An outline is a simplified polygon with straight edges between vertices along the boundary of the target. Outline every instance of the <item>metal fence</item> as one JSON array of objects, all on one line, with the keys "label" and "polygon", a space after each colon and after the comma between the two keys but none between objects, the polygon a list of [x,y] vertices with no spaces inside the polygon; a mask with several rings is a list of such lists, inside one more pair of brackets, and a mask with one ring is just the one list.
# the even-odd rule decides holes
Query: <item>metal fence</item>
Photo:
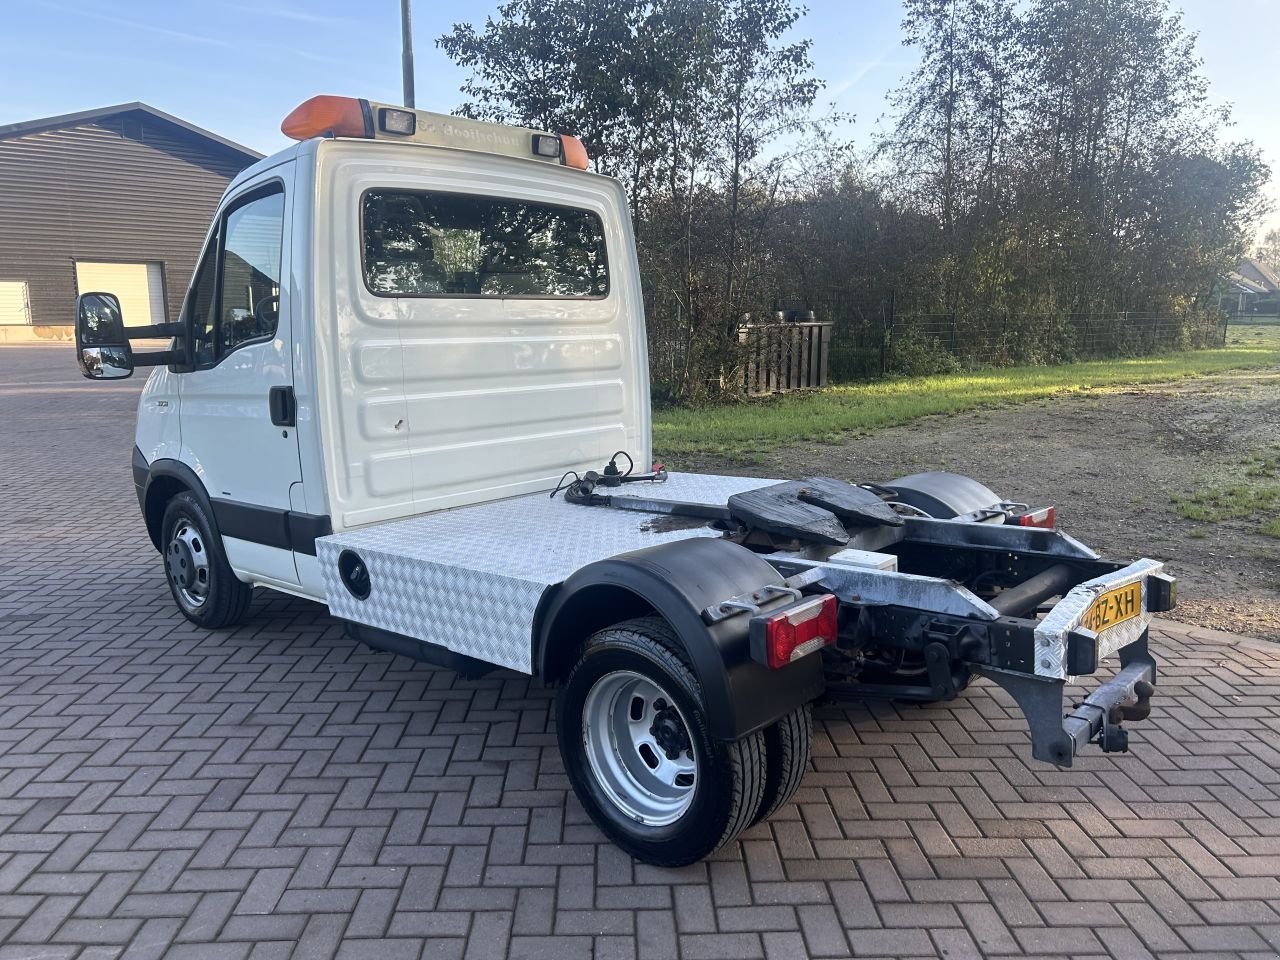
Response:
[{"label": "metal fence", "polygon": [[1081,359],[1149,354],[1172,350],[1222,344],[1225,333],[1224,322],[1217,318],[1127,312],[1104,315],[1073,315],[1051,314],[1023,315],[929,315],[895,318],[890,340],[911,336],[928,337],[962,361],[981,364],[1050,363]]},{"label": "metal fence", "polygon": [[[723,389],[736,380],[748,394],[763,394],[903,374],[912,375],[991,366],[1050,365],[1080,360],[1151,355],[1169,351],[1225,345],[1229,318],[1217,313],[1182,313],[1119,312],[1090,314],[1030,313],[930,313],[902,308],[892,290],[884,294],[826,298],[828,310],[817,310],[818,322],[743,324],[737,336],[738,355],[724,358],[714,389]],[[650,342],[650,369],[657,389],[681,382],[689,357],[691,338],[681,340],[653,338]]]},{"label": "metal fence", "polygon": [[893,296],[834,323],[829,377],[834,380],[873,379],[895,373],[926,373],[948,368],[1021,365],[1049,365],[1087,359],[1150,355],[1168,351],[1224,345],[1228,319],[1217,315],[1122,312],[1101,314],[927,313],[897,311]]}]

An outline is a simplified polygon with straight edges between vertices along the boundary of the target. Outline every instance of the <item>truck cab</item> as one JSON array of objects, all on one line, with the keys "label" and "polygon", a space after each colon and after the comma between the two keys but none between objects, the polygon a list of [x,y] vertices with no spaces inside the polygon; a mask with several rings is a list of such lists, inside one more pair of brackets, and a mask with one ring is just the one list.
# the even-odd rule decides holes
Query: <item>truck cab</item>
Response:
[{"label": "truck cab", "polygon": [[153,371],[139,407],[135,471],[152,540],[159,541],[166,484],[154,487],[155,471],[194,474],[204,486],[232,568],[255,583],[323,600],[323,583],[314,559],[315,535],[549,488],[567,470],[585,470],[622,448],[643,459],[650,456],[647,363],[639,280],[625,199],[617,182],[533,153],[534,137],[559,149],[561,138],[527,132],[522,139],[526,156],[471,147],[495,128],[514,140],[510,128],[398,111],[421,122],[412,133],[372,138],[311,137],[245,170],[228,188],[210,230],[176,329],[171,361]]},{"label": "truck cab", "polygon": [[[972,479],[937,472],[860,485],[823,477],[796,481],[670,473],[653,460],[642,292],[628,205],[617,181],[590,173],[585,148],[573,137],[345,98],[312,97],[281,125],[297,144],[243,171],[222,197],[178,319],[154,327],[126,328],[116,297],[86,291],[77,302],[77,355],[85,377],[110,380],[153,367],[140,399],[132,472],[144,521],[176,605],[189,620],[208,629],[232,628],[246,616],[255,586],[323,602],[357,642],[474,674],[501,666],[559,685],[556,728],[567,773],[588,815],[620,846],[644,861],[675,866],[706,856],[789,801],[809,764],[812,703],[821,696],[932,701],[956,697],[976,674],[1006,686],[1028,716],[1033,756],[1065,767],[1082,746],[1127,749],[1123,720],[1146,717],[1156,672],[1145,642],[1152,615],[1173,606],[1173,582],[1158,561],[1110,562],[1055,528],[1054,512],[1008,501]],[[1063,686],[1115,656],[1121,669],[1064,719]],[[131,339],[170,337],[168,350],[135,354]]]}]

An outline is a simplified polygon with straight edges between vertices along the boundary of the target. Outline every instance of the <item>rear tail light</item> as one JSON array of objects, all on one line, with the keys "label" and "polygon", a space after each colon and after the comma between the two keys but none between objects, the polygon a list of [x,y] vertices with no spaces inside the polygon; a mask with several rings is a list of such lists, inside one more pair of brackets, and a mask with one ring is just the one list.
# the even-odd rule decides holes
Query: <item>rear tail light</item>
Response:
[{"label": "rear tail light", "polygon": [[775,612],[754,616],[751,622],[750,632],[752,658],[772,669],[777,669],[836,642],[838,625],[838,601],[834,595],[829,594],[799,601]]},{"label": "rear tail light", "polygon": [[1052,529],[1056,526],[1056,507],[1050,506],[1020,514],[1016,518],[1016,525]]}]

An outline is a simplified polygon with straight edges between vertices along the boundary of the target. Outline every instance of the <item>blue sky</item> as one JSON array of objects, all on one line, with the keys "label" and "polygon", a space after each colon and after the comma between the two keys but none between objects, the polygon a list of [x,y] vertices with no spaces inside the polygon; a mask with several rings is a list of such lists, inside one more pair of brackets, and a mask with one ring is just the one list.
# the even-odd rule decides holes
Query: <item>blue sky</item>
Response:
[{"label": "blue sky", "polygon": [[[285,145],[278,123],[299,101],[321,92],[358,95],[394,103],[400,100],[399,0],[7,0],[0,40],[0,124],[138,99],[266,153]],[[1200,34],[1200,49],[1214,99],[1233,103],[1237,136],[1254,140],[1280,175],[1280,120],[1274,76],[1276,37],[1280,36],[1280,3],[1275,0],[1183,0],[1186,24]],[[825,99],[857,115],[852,136],[865,145],[886,107],[884,96],[913,64],[911,52],[900,44],[901,4],[896,0],[807,0],[810,10],[799,29],[813,38],[816,73],[828,83]],[[462,75],[435,46],[433,40],[457,21],[480,22],[498,1],[416,0],[414,14],[418,107],[446,112],[457,106]],[[1280,225],[1280,210],[1269,218],[1267,226]],[[1271,193],[1280,208],[1275,178]]]}]

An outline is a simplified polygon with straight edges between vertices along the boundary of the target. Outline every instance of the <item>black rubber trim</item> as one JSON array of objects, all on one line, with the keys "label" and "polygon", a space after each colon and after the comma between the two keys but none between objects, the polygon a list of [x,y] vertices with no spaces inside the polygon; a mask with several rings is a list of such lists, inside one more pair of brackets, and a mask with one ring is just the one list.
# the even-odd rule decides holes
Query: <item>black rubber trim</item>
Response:
[{"label": "black rubber trim", "polygon": [[265,507],[218,499],[211,499],[217,525],[222,536],[235,538],[271,547],[287,550],[291,549],[292,542],[290,537],[287,510]]},{"label": "black rubber trim", "polygon": [[143,510],[145,516],[145,493],[150,474],[150,465],[139,448],[135,445],[132,455],[132,475],[140,510]]},{"label": "black rubber trim", "polygon": [[375,650],[407,657],[414,660],[453,670],[467,679],[476,679],[496,669],[494,664],[452,651],[441,646],[374,627],[344,620],[347,635]]},{"label": "black rubber trim", "polygon": [[[193,494],[199,502],[207,517],[212,519],[213,511],[203,482],[189,466],[177,460],[162,458],[154,461],[150,464],[144,495],[144,518],[146,515],[145,504],[152,487],[157,481],[169,478]],[[163,509],[154,516],[154,523],[148,521],[148,532],[156,549],[162,551],[159,527]]]},{"label": "black rubber trim", "polygon": [[148,465],[140,449],[135,446],[132,467],[135,487],[145,516],[146,491],[158,477],[174,477],[196,496],[222,535],[311,556],[316,556],[315,539],[333,533],[330,517],[247,504],[234,501],[209,498],[202,482],[192,469],[178,460],[160,459]]},{"label": "black rubber trim", "polygon": [[333,531],[330,517],[326,515],[313,515],[290,511],[288,515],[289,534],[292,548],[295,552],[309,556],[316,556],[315,540],[320,537],[331,535]]},{"label": "black rubber trim", "polygon": [[224,536],[311,556],[316,556],[315,538],[333,533],[329,516],[320,516],[220,499],[211,499],[213,511],[220,533]]}]

